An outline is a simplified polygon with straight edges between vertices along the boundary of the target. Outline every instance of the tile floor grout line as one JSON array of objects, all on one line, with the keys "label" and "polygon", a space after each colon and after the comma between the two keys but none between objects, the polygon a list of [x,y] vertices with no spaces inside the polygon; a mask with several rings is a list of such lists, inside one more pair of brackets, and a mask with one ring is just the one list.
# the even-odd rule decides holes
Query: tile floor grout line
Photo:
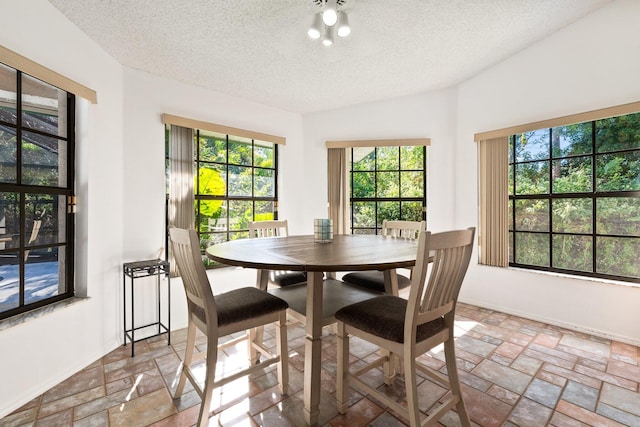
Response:
[{"label": "tile floor grout line", "polygon": [[[640,421],[640,414],[629,412],[628,402],[640,401],[640,383],[633,375],[640,370],[640,348],[629,344],[619,344],[613,340],[600,338],[506,314],[460,303],[457,318],[465,322],[474,322],[473,326],[465,325],[464,332],[456,339],[457,361],[461,363],[460,372],[464,372],[468,382],[462,381],[465,401],[474,425],[485,426],[491,424],[486,417],[492,415],[503,425],[527,425],[518,409],[533,408],[533,416],[545,414],[548,425],[561,425],[565,421],[592,425],[595,419],[635,425]],[[238,391],[232,386],[226,392],[225,407],[213,417],[219,421],[226,414],[230,422],[259,423],[260,414],[266,414],[264,420],[283,418],[295,426],[300,414],[278,414],[278,407],[282,404],[286,411],[299,406],[300,392],[276,398],[261,396],[254,416],[244,406],[256,396],[269,390],[272,379],[267,371],[262,376],[250,379],[240,384]],[[183,401],[187,406],[179,410],[171,394],[171,374],[180,362],[181,335],[176,334],[170,349],[164,352],[165,338],[144,342],[145,354],[141,363],[152,362],[153,369],[161,377],[160,388],[163,399],[175,408],[171,415],[159,414],[163,418],[153,421],[152,411],[145,412],[138,404],[128,405],[152,424],[166,425],[173,422],[195,423],[193,407],[199,405],[199,398],[192,396]],[[127,347],[121,346],[89,365],[100,370],[102,381],[101,387],[104,397],[108,397],[106,361],[123,364],[118,369],[131,369],[126,378],[134,376],[136,362],[126,357]],[[366,415],[356,411],[355,418],[371,416],[366,422],[390,423],[394,425],[407,425],[392,412],[366,395],[353,396],[352,407],[367,399],[383,411]],[[20,417],[35,417],[32,422],[39,421],[43,406],[45,392],[29,405],[31,409],[18,409],[10,414],[16,421]],[[577,389],[592,388],[593,411],[564,394],[577,385]],[[326,412],[323,427],[344,423],[348,418],[341,418],[331,402],[324,402]],[[548,383],[558,387],[558,396],[552,407],[546,406],[539,397]],[[323,360],[330,361],[334,358],[335,342],[326,333],[323,337]],[[331,364],[323,368],[323,392],[333,399]],[[304,368],[292,363],[290,367],[293,381],[299,382]],[[509,374],[510,370],[520,379],[494,382],[497,374]],[[487,413],[487,402],[498,402],[500,409],[499,415]],[[292,335],[291,344],[304,334],[295,326],[290,329]],[[604,404],[603,398],[616,404],[602,414],[598,412]],[[79,404],[70,407],[73,424]],[[358,356],[354,361],[364,360],[376,351]],[[624,401],[610,400],[623,391]],[[429,356],[438,366],[441,362],[435,353]],[[458,416],[453,410],[449,415],[455,425]],[[234,393],[244,389],[245,397],[234,397]],[[107,425],[114,425],[106,408]],[[515,392],[506,384],[515,385],[522,392]],[[226,357],[235,358],[239,352],[230,352]],[[387,390],[395,396],[398,391],[397,387]],[[295,352],[298,344],[289,347],[289,352]],[[612,392],[605,396],[605,387],[610,387]],[[489,345],[493,346],[488,354],[483,352]],[[130,402],[146,397],[136,395]],[[520,363],[516,363],[520,357],[528,357]],[[536,352],[526,356],[527,349]],[[477,354],[468,351],[480,348]],[[46,417],[65,412],[61,410]],[[111,388],[116,390],[119,385],[113,384]],[[162,373],[161,364],[168,375]]]}]

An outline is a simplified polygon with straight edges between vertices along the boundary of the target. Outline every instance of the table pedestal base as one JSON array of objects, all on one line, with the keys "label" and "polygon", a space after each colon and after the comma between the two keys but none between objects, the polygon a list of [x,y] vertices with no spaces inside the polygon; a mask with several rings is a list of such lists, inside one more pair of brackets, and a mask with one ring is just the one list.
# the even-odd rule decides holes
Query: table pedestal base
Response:
[{"label": "table pedestal base", "polygon": [[320,387],[315,387],[311,384],[320,384],[321,376],[321,338],[312,339],[307,336],[305,340],[305,354],[311,354],[311,357],[305,357],[304,394],[304,416],[306,423],[312,426],[317,424],[319,415],[320,391]]}]

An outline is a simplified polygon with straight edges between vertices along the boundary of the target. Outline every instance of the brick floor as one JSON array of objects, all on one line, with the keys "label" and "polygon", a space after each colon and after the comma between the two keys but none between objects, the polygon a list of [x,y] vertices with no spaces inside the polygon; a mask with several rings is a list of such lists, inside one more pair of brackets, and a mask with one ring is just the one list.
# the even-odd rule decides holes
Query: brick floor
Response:
[{"label": "brick floor", "polygon": [[[640,426],[640,372],[638,347],[608,340],[469,305],[458,304],[456,346],[464,399],[473,424],[477,426]],[[200,400],[189,384],[180,400],[172,400],[170,389],[184,349],[185,330],[172,332],[172,346],[167,346],[164,337],[151,338],[136,344],[136,356],[131,359],[129,346],[120,347],[1,420],[0,426],[192,426],[197,418]],[[290,372],[290,393],[286,396],[279,395],[274,368],[231,383],[215,392],[210,425],[237,426],[303,426],[302,374],[304,353],[304,332],[299,324],[289,330]],[[323,339],[322,388],[320,426],[404,426],[407,422],[374,400],[352,391],[349,412],[339,416],[335,404],[335,337],[326,329]],[[447,391],[424,379],[419,388],[420,402],[427,403],[441,398]],[[352,343],[352,362],[372,358],[377,348],[354,339]],[[223,361],[226,369],[234,369],[246,354],[244,344],[229,349]],[[379,373],[371,376],[386,392],[402,398],[402,377],[390,386],[385,386]],[[436,350],[421,359],[426,363],[445,372],[442,354]],[[459,426],[458,416],[452,411],[441,421],[444,426]],[[266,330],[266,339],[274,342],[273,328]],[[200,345],[206,345],[206,340],[201,336]]]}]

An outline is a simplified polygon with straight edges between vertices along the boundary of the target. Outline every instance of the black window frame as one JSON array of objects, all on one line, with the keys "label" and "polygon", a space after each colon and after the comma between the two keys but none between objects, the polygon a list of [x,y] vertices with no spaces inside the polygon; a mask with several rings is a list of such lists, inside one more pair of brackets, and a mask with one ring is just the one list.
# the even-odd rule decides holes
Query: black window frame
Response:
[{"label": "black window frame", "polygon": [[[398,169],[378,169],[378,150],[382,148],[390,148],[388,147],[369,147],[374,149],[374,162],[375,166],[374,170],[368,171],[364,171],[354,170],[354,150],[361,147],[350,147],[349,176],[349,187],[350,229],[352,234],[381,234],[383,220],[379,218],[379,203],[395,202],[399,202],[399,217],[387,219],[400,220],[406,219],[403,213],[402,206],[404,202],[420,202],[422,205],[421,220],[427,221],[427,146],[418,146],[423,150],[422,157],[422,169],[402,169],[402,147],[409,147],[414,148],[417,146],[393,146],[398,148]],[[422,197],[403,197],[402,192],[402,172],[422,172],[422,177],[423,193]],[[378,197],[378,173],[384,173],[386,172],[399,172],[399,178],[398,186],[399,194],[397,197]],[[354,204],[360,202],[372,202],[376,204],[374,223],[376,227],[366,226],[354,226],[355,209]],[[371,197],[358,197],[354,196],[354,174],[358,173],[370,173],[374,175],[375,194]]]},{"label": "black window frame", "polygon": [[[14,130],[17,143],[16,150],[16,183],[0,182],[0,192],[18,193],[18,205],[20,220],[20,234],[18,248],[0,249],[0,255],[18,252],[19,272],[20,277],[18,306],[4,311],[0,311],[0,320],[12,317],[74,297],[75,293],[74,279],[75,251],[75,227],[74,223],[75,205],[75,151],[76,95],[58,87],[44,80],[32,76],[7,64],[2,65],[16,72],[16,104],[15,109],[16,119],[14,123],[0,119],[0,128]],[[22,145],[24,132],[47,138],[53,138],[66,143],[66,186],[48,186],[22,183],[23,167]],[[36,128],[25,126],[23,122],[23,100],[22,85],[23,75],[62,91],[66,94],[66,136],[47,132],[45,127]],[[55,248],[59,253],[64,250],[64,272],[65,280],[64,289],[53,296],[28,303],[25,302],[25,264],[27,264],[26,253],[30,253]],[[64,236],[58,234],[58,241],[41,243],[37,240],[31,245],[27,246],[27,240],[31,231],[26,227],[27,203],[34,206],[44,202],[31,199],[27,202],[27,195],[33,196],[42,195],[53,195],[51,204],[60,208],[61,202],[65,207],[57,212],[64,212],[65,230]],[[42,227],[40,234],[47,232],[45,223]]]},{"label": "black window frame", "polygon": [[[257,140],[252,138],[241,137],[225,133],[225,161],[202,160],[200,156],[201,151],[199,145],[201,129],[194,129],[194,173],[195,177],[194,194],[195,203],[194,210],[195,222],[203,253],[207,246],[220,242],[250,237],[248,227],[230,230],[231,218],[229,206],[233,201],[252,202],[252,215],[251,220],[256,220],[256,203],[273,203],[273,219],[278,219],[278,144],[270,141]],[[224,167],[227,175],[225,182],[226,186],[224,196],[199,194],[199,171],[200,165],[216,165]],[[200,208],[202,201],[221,201],[227,204],[226,215],[226,231],[203,231],[200,226],[201,217]],[[229,178],[229,167],[246,167],[252,170],[251,196],[230,195],[229,189],[232,184]],[[251,140],[251,165],[230,162],[229,149],[230,141],[237,142],[244,140]],[[273,196],[259,196],[255,194],[256,184],[255,179],[258,170],[273,172]],[[256,145],[260,145],[269,144],[273,146],[273,167],[256,166],[255,161],[255,155]],[[216,262],[204,256],[205,265],[209,268],[221,266]],[[207,134],[218,133],[206,131]]]},{"label": "black window frame", "polygon": [[[589,151],[565,156],[557,154],[557,145],[554,153],[554,133],[566,126],[539,129],[534,132],[548,130],[548,151],[546,157],[518,161],[516,154],[517,140],[523,134],[509,135],[509,172],[510,176],[509,195],[509,266],[528,269],[560,273],[578,276],[599,278],[625,282],[640,283],[640,277],[611,274],[598,270],[598,239],[606,238],[621,239],[633,239],[640,243],[640,234],[636,235],[608,233],[600,232],[598,225],[598,205],[607,199],[640,199],[640,190],[624,190],[602,191],[598,187],[598,160],[606,155],[636,154],[640,159],[640,136],[632,147],[602,151],[598,149],[598,124],[604,120],[615,120],[629,115],[620,116],[577,123],[586,127],[590,124],[591,146]],[[554,238],[563,236],[590,239],[591,255],[591,267],[589,271],[577,269],[563,268],[554,262]],[[585,200],[591,205],[591,218],[590,231],[586,232],[554,231],[554,203],[559,203],[563,200]],[[554,192],[554,173],[558,174],[558,166],[571,161],[583,161],[585,165],[589,165],[591,172],[590,191]],[[530,194],[517,194],[518,182],[517,166],[546,161],[547,165],[548,192]],[[518,202],[528,202],[542,201],[548,205],[547,213],[548,225],[547,231],[518,229],[517,209]],[[530,233],[544,240],[545,235],[548,253],[547,265],[538,265],[522,262],[517,253],[524,249],[518,244],[517,233]]]}]

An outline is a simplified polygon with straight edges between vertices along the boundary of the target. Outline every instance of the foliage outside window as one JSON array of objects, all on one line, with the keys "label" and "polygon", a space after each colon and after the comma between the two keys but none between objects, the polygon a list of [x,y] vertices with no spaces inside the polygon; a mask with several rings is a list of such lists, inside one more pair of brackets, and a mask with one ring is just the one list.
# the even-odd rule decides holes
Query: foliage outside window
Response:
[{"label": "foliage outside window", "polygon": [[509,171],[509,263],[514,266],[636,282],[640,282],[640,264],[637,257],[640,252],[640,113],[632,114],[519,134],[510,136]]},{"label": "foliage outside window", "polygon": [[384,220],[399,220],[420,221],[425,219],[424,208],[426,204],[426,147],[422,146],[394,147],[351,147],[350,178],[351,229],[353,234],[379,234]]},{"label": "foliage outside window", "polygon": [[74,135],[75,99],[74,95],[0,63],[0,319],[8,317],[73,296],[73,216],[66,205],[73,194],[74,172]]},{"label": "foliage outside window", "polygon": [[[195,132],[195,180],[194,185],[196,226],[199,234],[202,249],[217,243],[242,238],[248,238],[248,222],[277,219],[277,144],[201,130]],[[207,260],[206,263],[213,265],[213,261]]]}]

